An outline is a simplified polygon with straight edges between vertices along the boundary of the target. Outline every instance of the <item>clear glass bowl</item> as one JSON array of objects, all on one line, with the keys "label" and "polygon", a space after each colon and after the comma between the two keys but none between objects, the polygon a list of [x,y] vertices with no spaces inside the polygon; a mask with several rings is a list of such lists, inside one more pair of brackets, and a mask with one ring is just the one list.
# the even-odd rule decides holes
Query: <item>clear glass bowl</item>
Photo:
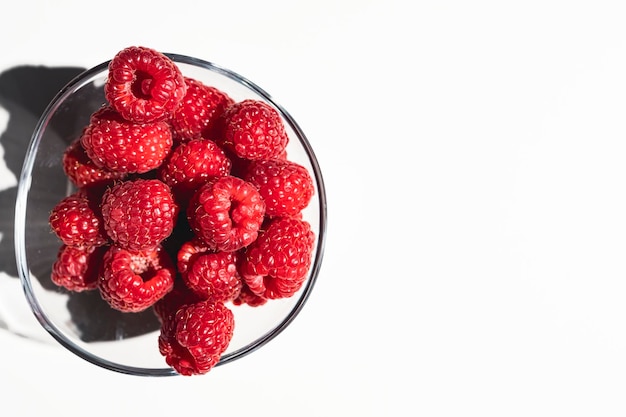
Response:
[{"label": "clear glass bowl", "polygon": [[[42,115],[32,136],[19,180],[15,214],[15,247],[18,272],[27,300],[37,320],[55,340],[81,358],[106,369],[127,374],[147,376],[179,375],[166,364],[158,349],[158,320],[150,309],[140,313],[121,313],[113,310],[101,300],[98,291],[71,293],[51,283],[50,274],[60,243],[50,229],[48,222],[50,211],[61,198],[74,191],[62,169],[62,155],[66,147],[80,135],[91,114],[105,102],[103,88],[108,72],[108,60],[82,73],[61,89]],[[231,362],[253,352],[273,339],[293,321],[305,304],[316,282],[323,256],[326,222],[326,198],[322,174],[312,147],[294,119],[262,89],[242,76],[204,60],[176,54],[165,54],[175,61],[185,75],[220,89],[237,101],[249,98],[265,101],[277,109],[283,119],[290,139],[287,151],[290,159],[308,168],[314,177],[315,195],[303,213],[316,235],[312,266],[301,290],[291,298],[269,301],[261,307],[232,306],[235,317],[235,332],[229,346],[217,366]]]}]

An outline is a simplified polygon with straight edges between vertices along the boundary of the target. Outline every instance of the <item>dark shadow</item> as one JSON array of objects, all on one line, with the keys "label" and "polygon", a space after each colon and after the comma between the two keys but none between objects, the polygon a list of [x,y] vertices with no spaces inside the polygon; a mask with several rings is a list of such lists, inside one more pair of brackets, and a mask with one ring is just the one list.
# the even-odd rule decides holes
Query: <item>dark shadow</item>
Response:
[{"label": "dark shadow", "polygon": [[[18,178],[20,174],[24,157],[32,134],[40,116],[59,90],[72,79],[82,72],[85,68],[73,67],[50,68],[41,66],[22,66],[12,68],[0,73],[0,106],[8,112],[9,116],[7,127],[0,137],[0,144],[4,149],[4,160],[9,170]],[[2,236],[0,243],[0,270],[11,276],[17,277],[17,271],[14,252],[14,208],[17,191],[17,187],[12,187],[6,190],[0,191],[0,232]]]},{"label": "dark shadow", "polygon": [[122,339],[149,333],[159,328],[159,323],[152,309],[137,313],[125,313],[114,310],[102,299],[98,291],[87,291],[71,294],[68,301],[67,306],[74,324],[79,331],[83,342],[93,342]]},{"label": "dark shadow", "polygon": [[[0,106],[8,112],[9,118],[6,130],[0,134],[0,145],[4,150],[4,159],[8,169],[19,179],[23,162],[31,137],[40,117],[55,96],[64,86],[86,69],[77,67],[18,66],[0,73]],[[121,313],[113,310],[101,300],[97,291],[86,293],[70,293],[67,306],[73,321],[85,342],[112,340],[140,335],[157,330],[159,326],[158,320],[151,310],[138,314]],[[0,192],[0,270],[17,280],[18,273],[15,261],[14,238],[14,218],[17,186]],[[41,286],[47,290],[67,293],[52,283],[49,277],[52,264],[56,256],[56,250],[61,244],[54,241],[44,241],[33,243],[46,249],[41,256],[30,260],[29,267],[39,279]],[[54,121],[57,134],[68,140],[68,144],[85,125],[85,119],[73,117],[77,112],[69,111]],[[67,184],[56,183],[31,184],[31,191],[35,191],[40,187],[47,187],[47,195],[61,195]],[[38,210],[47,210],[57,201],[51,201],[31,209]],[[47,223],[35,227],[48,227]],[[51,243],[55,250],[50,249]]]}]

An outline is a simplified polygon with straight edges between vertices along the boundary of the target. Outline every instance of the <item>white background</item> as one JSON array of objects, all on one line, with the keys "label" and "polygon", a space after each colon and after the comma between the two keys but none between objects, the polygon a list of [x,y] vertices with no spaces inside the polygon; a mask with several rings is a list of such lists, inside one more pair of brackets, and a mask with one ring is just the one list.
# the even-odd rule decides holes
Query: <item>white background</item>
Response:
[{"label": "white background", "polygon": [[[272,0],[250,1],[98,2],[21,0],[2,12],[0,70],[23,64],[88,67],[107,59],[124,46],[139,45],[200,57],[239,72],[265,89],[293,115],[308,136],[325,174],[329,214],[327,245],[319,281],[305,309],[284,333],[254,354],[200,377],[147,379],[118,374],[87,364],[56,345],[33,342],[0,330],[0,405],[3,415],[129,416],[133,415],[276,416],[621,416],[626,415],[626,9],[620,1],[427,1],[373,0],[296,2]],[[15,308],[26,308],[21,293],[15,291]],[[15,186],[9,173],[2,178],[5,187]],[[8,120],[0,108],[0,129]]]}]

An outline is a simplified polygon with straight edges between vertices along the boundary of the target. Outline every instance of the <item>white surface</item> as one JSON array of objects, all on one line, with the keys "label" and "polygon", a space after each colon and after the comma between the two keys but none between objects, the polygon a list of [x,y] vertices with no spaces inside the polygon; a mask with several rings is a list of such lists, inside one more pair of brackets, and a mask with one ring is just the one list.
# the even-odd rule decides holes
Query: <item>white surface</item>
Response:
[{"label": "white surface", "polygon": [[290,328],[257,353],[198,378],[140,379],[101,370],[56,347],[28,341],[0,330],[1,378],[5,382],[0,403],[15,415],[156,415],[379,416],[616,416],[625,415],[626,361],[626,98],[626,10],[620,1],[456,1],[404,2],[397,0],[290,2],[149,2],[110,1],[90,9],[83,1],[17,1],[0,26],[4,46],[0,61],[2,69],[25,63],[91,66],[132,43],[198,56],[237,71],[263,87],[291,112],[311,140],[325,174],[329,205],[329,225],[325,259],[318,284],[306,308]]}]

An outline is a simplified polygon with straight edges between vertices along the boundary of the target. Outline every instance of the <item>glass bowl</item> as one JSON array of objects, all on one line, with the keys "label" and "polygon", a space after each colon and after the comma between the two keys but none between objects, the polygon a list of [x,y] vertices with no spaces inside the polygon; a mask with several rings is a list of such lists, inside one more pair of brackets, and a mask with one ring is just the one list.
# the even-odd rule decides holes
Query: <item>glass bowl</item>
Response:
[{"label": "glass bowl", "polygon": [[[91,114],[105,103],[103,88],[108,72],[108,61],[83,72],[60,90],[40,118],[30,141],[18,185],[15,215],[15,245],[18,273],[29,305],[41,326],[59,343],[81,358],[106,369],[127,374],[146,376],[170,376],[179,374],[166,364],[158,349],[159,321],[151,309],[138,313],[123,313],[113,310],[101,299],[98,291],[70,292],[53,284],[49,276],[61,241],[49,230],[49,212],[61,199],[75,190],[62,169],[62,155],[67,146],[80,135]],[[230,307],[235,317],[235,329],[232,340],[216,366],[226,364],[253,352],[273,339],[291,323],[304,306],[314,286],[319,272],[323,254],[326,222],[326,199],[322,174],[312,147],[296,122],[269,94],[249,80],[229,70],[203,60],[182,55],[166,53],[179,67],[183,74],[220,89],[236,101],[247,99],[262,100],[274,107],[282,117],[290,139],[287,149],[289,159],[299,163],[307,168],[314,178],[315,193],[309,205],[303,212],[303,218],[309,222],[316,237],[311,267],[306,280],[300,291],[290,298],[270,300],[263,306],[253,307],[242,305]]]}]

